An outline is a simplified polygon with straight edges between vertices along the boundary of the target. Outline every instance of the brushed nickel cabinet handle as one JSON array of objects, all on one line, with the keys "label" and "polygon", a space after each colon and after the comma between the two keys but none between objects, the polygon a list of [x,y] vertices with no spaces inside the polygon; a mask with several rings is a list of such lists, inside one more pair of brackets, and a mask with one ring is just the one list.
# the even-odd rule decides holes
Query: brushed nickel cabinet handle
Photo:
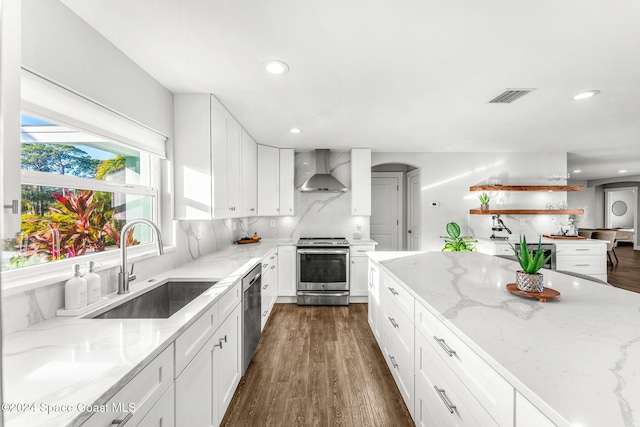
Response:
[{"label": "brushed nickel cabinet handle", "polygon": [[433,337],[444,350],[450,357],[453,357],[454,354],[457,352],[448,347],[448,345],[446,344],[444,339],[441,339],[434,335]]},{"label": "brushed nickel cabinet handle", "polygon": [[111,424],[112,426],[115,425],[117,426],[115,427],[121,427],[125,425],[133,415],[133,412],[129,412],[123,419],[114,419]]},{"label": "brushed nickel cabinet handle", "polygon": [[396,362],[394,357],[390,355],[389,356],[389,357],[392,363],[392,366],[397,369],[399,366]]},{"label": "brushed nickel cabinet handle", "polygon": [[389,287],[388,288],[392,294],[397,296],[398,295],[400,294],[394,289],[395,288]]},{"label": "brushed nickel cabinet handle", "polygon": [[456,410],[456,406],[451,404],[445,395],[445,390],[443,389],[439,389],[436,384],[435,386],[434,384],[434,388],[438,394],[449,411],[449,412],[453,414]]},{"label": "brushed nickel cabinet handle", "polygon": [[390,322],[394,327],[394,328],[398,328],[398,324],[396,322],[394,318],[388,316],[388,318]]}]

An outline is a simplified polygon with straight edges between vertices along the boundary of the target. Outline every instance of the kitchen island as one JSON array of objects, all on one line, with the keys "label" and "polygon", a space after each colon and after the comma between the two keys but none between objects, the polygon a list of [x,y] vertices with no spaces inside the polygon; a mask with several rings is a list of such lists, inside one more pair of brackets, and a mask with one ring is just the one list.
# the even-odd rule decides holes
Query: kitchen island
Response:
[{"label": "kitchen island", "polygon": [[[640,295],[591,281],[543,269],[546,286],[561,292],[560,298],[544,303],[510,294],[505,289],[506,284],[514,282],[517,263],[504,259],[479,253],[421,253],[415,254],[378,252],[369,254],[372,268],[390,279],[380,279],[380,288],[394,288],[391,294],[379,289],[377,310],[384,312],[384,307],[399,292],[406,291],[415,303],[415,365],[415,405],[414,418],[419,425],[419,338],[424,335],[437,351],[441,351],[436,342],[442,335],[418,334],[424,316],[433,319],[441,334],[452,334],[446,345],[456,342],[470,350],[472,357],[487,365],[488,374],[497,375],[497,382],[505,382],[507,403],[501,408],[490,408],[494,399],[473,392],[481,389],[482,378],[465,376],[464,368],[455,374],[481,405],[481,417],[490,414],[491,425],[554,425],[580,427],[619,426],[640,426]],[[380,316],[380,330],[392,335],[397,329],[397,318],[388,326],[386,317]],[[465,355],[458,346],[458,354],[439,353],[447,364]],[[384,351],[393,353],[383,332],[376,336]],[[389,363],[392,370],[401,362],[397,356]],[[532,421],[534,416],[540,416],[544,423]],[[403,310],[413,316],[413,307]],[[440,363],[439,356],[429,361]],[[508,415],[500,419],[506,407]],[[414,389],[405,385],[412,394]]]}]

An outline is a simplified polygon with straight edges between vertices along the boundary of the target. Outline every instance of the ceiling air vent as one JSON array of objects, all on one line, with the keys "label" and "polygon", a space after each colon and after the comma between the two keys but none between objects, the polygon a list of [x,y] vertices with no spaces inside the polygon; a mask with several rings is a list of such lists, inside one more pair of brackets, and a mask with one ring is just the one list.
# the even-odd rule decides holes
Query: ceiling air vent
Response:
[{"label": "ceiling air vent", "polygon": [[536,89],[508,89],[490,101],[489,103],[510,103],[514,101]]}]

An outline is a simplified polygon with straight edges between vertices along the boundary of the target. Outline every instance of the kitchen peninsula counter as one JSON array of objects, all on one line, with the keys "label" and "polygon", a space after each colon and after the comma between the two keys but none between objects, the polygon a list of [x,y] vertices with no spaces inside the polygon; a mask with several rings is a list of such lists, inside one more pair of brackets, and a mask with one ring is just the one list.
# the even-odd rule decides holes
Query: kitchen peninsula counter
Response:
[{"label": "kitchen peninsula counter", "polygon": [[515,281],[515,272],[519,267],[516,262],[480,253],[404,253],[376,252],[368,256],[395,280],[404,284],[412,295],[520,393],[557,425],[579,427],[640,426],[640,294],[543,269],[545,285],[561,292],[561,298],[543,303],[508,293],[504,286]]},{"label": "kitchen peninsula counter", "polygon": [[[92,413],[77,411],[78,406],[102,405],[166,348],[203,313],[224,295],[229,288],[276,246],[296,243],[289,240],[262,240],[259,244],[235,245],[156,276],[149,280],[131,282],[131,292],[124,299],[141,293],[166,278],[211,281],[219,282],[168,319],[87,319],[80,317],[56,317],[3,337],[3,403],[34,404],[25,411],[4,412],[5,426],[53,426],[80,425]],[[124,297],[111,293],[107,306],[117,306]],[[54,405],[50,414],[45,413],[43,405]]]}]

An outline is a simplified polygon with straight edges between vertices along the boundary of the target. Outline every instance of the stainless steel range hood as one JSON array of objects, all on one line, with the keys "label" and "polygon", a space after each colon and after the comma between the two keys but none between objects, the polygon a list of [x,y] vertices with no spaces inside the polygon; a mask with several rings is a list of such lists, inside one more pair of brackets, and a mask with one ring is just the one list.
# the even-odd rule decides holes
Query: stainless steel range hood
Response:
[{"label": "stainless steel range hood", "polygon": [[348,189],[343,184],[330,174],[330,149],[317,149],[315,152],[316,167],[314,176],[313,175],[298,188],[301,192],[346,192]]}]

